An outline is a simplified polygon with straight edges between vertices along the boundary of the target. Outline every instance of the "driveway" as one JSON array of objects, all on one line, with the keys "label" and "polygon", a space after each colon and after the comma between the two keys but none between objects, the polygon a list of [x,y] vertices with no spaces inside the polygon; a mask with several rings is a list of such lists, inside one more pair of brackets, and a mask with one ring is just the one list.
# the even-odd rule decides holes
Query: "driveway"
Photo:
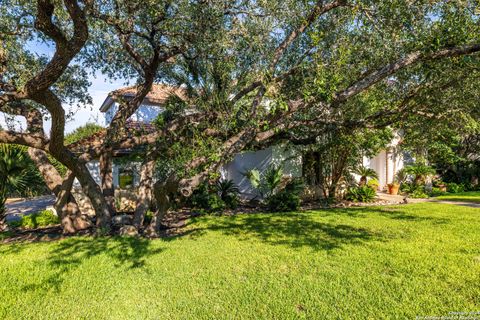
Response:
[{"label": "driveway", "polygon": [[8,202],[6,205],[7,210],[6,213],[6,217],[7,221],[20,220],[21,216],[30,214],[38,212],[44,210],[49,206],[53,205],[55,201],[55,196],[43,196],[34,198],[24,199]]}]

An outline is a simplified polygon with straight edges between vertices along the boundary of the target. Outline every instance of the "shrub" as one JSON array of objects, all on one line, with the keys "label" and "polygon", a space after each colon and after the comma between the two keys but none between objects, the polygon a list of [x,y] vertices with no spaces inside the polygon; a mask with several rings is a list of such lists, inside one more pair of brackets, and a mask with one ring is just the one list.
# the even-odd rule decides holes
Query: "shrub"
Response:
[{"label": "shrub", "polygon": [[301,202],[300,195],[304,189],[304,185],[302,179],[291,179],[291,177],[285,176],[281,165],[271,165],[262,175],[258,170],[254,169],[248,171],[244,174],[249,180],[253,188],[257,190],[262,198],[264,203],[270,211],[293,211],[298,210]]},{"label": "shrub", "polygon": [[224,199],[222,199],[224,202],[226,207],[230,209],[236,209],[238,206],[240,202],[238,195],[233,194],[229,194],[231,195],[227,195]]},{"label": "shrub", "polygon": [[354,169],[353,172],[361,177],[360,180],[359,185],[362,186],[366,185],[367,184],[367,180],[368,178],[377,179],[378,177],[378,175],[374,169],[368,168],[362,165]]},{"label": "shrub", "polygon": [[376,191],[376,189],[377,191],[380,185],[379,181],[377,179],[373,178],[374,179],[370,179],[367,183],[367,186],[371,188]]},{"label": "shrub", "polygon": [[422,188],[417,188],[411,193],[409,195],[410,198],[429,198],[429,195],[425,193],[424,189]]},{"label": "shrub", "polygon": [[301,179],[294,179],[286,184],[284,188],[276,193],[269,195],[266,199],[266,204],[270,212],[271,211],[284,212],[295,211],[299,209],[301,201],[300,195],[303,191],[304,187],[303,183]]},{"label": "shrub", "polygon": [[[407,194],[411,198],[427,198],[430,196],[426,193],[425,188],[425,186],[416,184],[417,183],[413,182],[411,183],[406,183],[401,185],[401,191]],[[431,190],[435,189],[439,191],[437,192],[440,192],[438,188],[434,188]]]},{"label": "shrub", "polygon": [[52,211],[48,210],[44,210],[30,215],[26,215],[21,218],[21,220],[12,222],[10,224],[11,227],[21,228],[28,229],[34,229],[40,227],[45,227],[55,225],[60,223],[59,218]]},{"label": "shrub", "polygon": [[424,190],[424,187],[422,186],[417,185],[414,183],[405,183],[401,185],[400,190],[404,193],[410,194],[415,192],[418,190]]},{"label": "shrub", "polygon": [[300,197],[293,193],[284,190],[267,198],[266,203],[269,211],[281,212],[285,212],[294,211],[298,210],[300,206]]},{"label": "shrub", "polygon": [[282,166],[270,165],[264,173],[260,173],[260,171],[256,169],[252,169],[245,172],[244,175],[250,182],[253,188],[257,190],[261,197],[267,198],[272,195],[280,191],[281,184],[284,177]]},{"label": "shrub", "polygon": [[39,172],[34,163],[30,158],[27,152],[27,147],[8,144],[0,144],[0,218],[5,212],[4,202],[8,196],[19,196],[23,197],[28,196],[32,196],[42,194],[46,191],[46,186]]},{"label": "shrub", "polygon": [[239,201],[239,190],[238,188],[233,181],[234,180],[219,180],[216,185],[216,191],[227,207],[231,209],[235,209],[238,207]]},{"label": "shrub", "polygon": [[367,186],[360,186],[356,187],[350,187],[347,192],[346,197],[347,200],[355,202],[371,202],[375,199],[376,195],[376,192],[371,187]]},{"label": "shrub", "polygon": [[429,192],[429,196],[433,197],[440,196],[446,194],[446,192],[441,191],[440,188],[436,187],[433,187],[430,193]]},{"label": "shrub", "polygon": [[191,205],[195,208],[203,210],[207,212],[217,212],[225,209],[225,203],[217,193],[210,189],[209,185],[205,183],[200,186],[194,193],[191,198]]},{"label": "shrub", "polygon": [[394,177],[394,181],[392,181],[401,185],[405,183],[406,182],[408,178],[408,174],[405,169],[406,168],[402,168],[396,173]]},{"label": "shrub", "polygon": [[455,193],[464,192],[465,190],[465,188],[463,184],[451,183],[450,182],[447,186],[447,191],[451,193]]},{"label": "shrub", "polygon": [[206,203],[202,209],[204,209],[208,212],[216,212],[224,210],[226,206],[224,201],[216,194],[210,194],[206,199]]}]

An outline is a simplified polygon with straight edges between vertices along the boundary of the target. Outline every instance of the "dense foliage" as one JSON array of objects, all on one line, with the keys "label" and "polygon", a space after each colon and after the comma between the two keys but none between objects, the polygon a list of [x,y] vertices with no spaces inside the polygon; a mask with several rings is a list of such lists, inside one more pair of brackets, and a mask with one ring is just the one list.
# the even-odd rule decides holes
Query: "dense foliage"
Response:
[{"label": "dense foliage", "polygon": [[303,182],[297,179],[294,179],[286,183],[285,187],[270,195],[266,197],[265,202],[269,211],[276,212],[289,212],[298,210],[300,207],[301,201],[300,197],[303,191]]},{"label": "dense foliage", "polygon": [[194,192],[189,202],[192,207],[207,212],[219,212],[225,209],[236,209],[240,201],[239,196],[239,190],[232,180],[220,180],[213,184],[205,183],[200,185]]},{"label": "dense foliage", "polygon": [[92,136],[103,129],[104,128],[95,123],[88,123],[84,125],[77,128],[72,132],[66,135],[65,138],[65,144],[68,145],[77,142],[81,140]]},{"label": "dense foliage", "polygon": [[[160,190],[156,196],[159,220],[179,196],[190,196],[195,188],[206,181],[218,179],[219,168],[239,152],[267,147],[284,141],[303,146],[305,151],[317,152],[318,166],[316,180],[328,197],[335,198],[341,184],[347,184],[350,177],[346,170],[359,164],[362,157],[391,140],[392,133],[404,132],[404,137],[420,137],[410,144],[412,150],[422,145],[421,126],[435,127],[436,120],[458,133],[478,118],[478,59],[480,26],[474,1],[381,1],[359,0],[301,1],[261,1],[117,0],[97,1],[5,0],[0,11],[2,47],[0,51],[0,110],[12,116],[20,116],[28,120],[25,132],[13,130],[0,132],[0,142],[24,144],[47,153],[65,166],[79,181],[95,208],[97,225],[108,231],[114,208],[111,169],[115,147],[132,148],[140,144],[149,146],[141,152],[145,169],[156,161],[159,169],[155,189],[150,174],[144,174],[139,190]],[[115,92],[109,97],[117,101],[118,109],[102,137],[98,136],[86,154],[74,154],[65,145],[65,122],[72,114],[63,105],[85,105],[92,101],[87,93],[88,73],[100,71],[111,78],[131,80],[137,84],[137,92],[126,100]],[[156,134],[123,140],[126,121],[136,112],[155,81],[184,88],[184,99],[173,99],[166,105],[167,113],[158,120]],[[102,182],[98,185],[84,165],[84,159],[100,158]],[[138,215],[144,216],[147,209],[148,192],[139,191]],[[41,41],[55,53],[32,53],[31,44]],[[43,121],[47,116],[52,122],[49,133],[44,132]],[[67,180],[52,169],[49,174],[60,180]],[[448,125],[457,114],[460,119],[457,125]],[[38,165],[48,165],[48,160],[39,157]]]},{"label": "dense foliage", "polygon": [[313,144],[308,147],[310,158],[306,158],[304,164],[304,175],[308,177],[308,184],[321,186],[325,197],[335,198],[341,188],[355,183],[351,174],[348,168],[357,168],[355,171],[361,175],[360,184],[364,185],[367,181],[367,177],[374,177],[377,175],[370,169],[364,168],[362,164],[364,157],[372,157],[387,146],[392,141],[393,133],[389,128],[381,130],[359,129],[353,131],[339,130],[334,130],[321,136],[317,139],[317,143]]},{"label": "dense foliage", "polygon": [[376,195],[376,191],[372,187],[363,185],[361,186],[355,186],[348,188],[345,199],[351,201],[356,202],[362,202],[364,203],[371,202],[375,199]]},{"label": "dense foliage", "polygon": [[10,222],[9,224],[11,227],[25,229],[34,229],[42,227],[46,227],[56,225],[60,223],[59,217],[52,212],[53,211],[48,210],[44,210],[39,212],[27,215],[22,216],[20,220]]},{"label": "dense foliage", "polygon": [[25,147],[5,144],[0,144],[0,228],[3,221],[6,210],[5,205],[6,198],[12,196],[27,196],[38,195],[45,191],[45,185],[36,167],[28,156]]}]

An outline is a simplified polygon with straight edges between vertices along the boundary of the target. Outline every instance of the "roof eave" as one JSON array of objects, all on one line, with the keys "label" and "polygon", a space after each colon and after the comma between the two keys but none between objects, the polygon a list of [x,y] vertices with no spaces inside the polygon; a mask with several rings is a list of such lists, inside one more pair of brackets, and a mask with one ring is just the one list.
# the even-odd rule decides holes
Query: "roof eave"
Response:
[{"label": "roof eave", "polygon": [[108,111],[108,110],[114,102],[114,100],[109,96],[107,96],[107,97],[102,104],[100,108],[101,113],[102,112],[104,112]]}]

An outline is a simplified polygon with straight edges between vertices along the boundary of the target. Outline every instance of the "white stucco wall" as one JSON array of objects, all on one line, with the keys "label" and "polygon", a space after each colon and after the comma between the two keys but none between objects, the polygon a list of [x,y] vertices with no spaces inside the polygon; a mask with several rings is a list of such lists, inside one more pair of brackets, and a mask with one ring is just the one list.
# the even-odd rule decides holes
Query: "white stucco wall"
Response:
[{"label": "white stucco wall", "polygon": [[[392,151],[387,154],[385,150],[379,153],[378,155],[373,158],[364,160],[364,165],[375,170],[378,175],[378,179],[380,184],[380,188],[386,187],[388,183],[390,183],[394,180],[396,173],[404,167],[403,157],[402,153],[397,153]],[[388,167],[388,177],[387,174],[387,165]]]},{"label": "white stucco wall", "polygon": [[[133,121],[146,122],[148,123],[153,121],[160,113],[164,111],[164,109],[158,105],[143,103],[137,110],[129,119],[129,120]],[[109,109],[105,113],[105,125],[109,125],[118,109],[118,103],[113,103]]]},{"label": "white stucco wall", "polygon": [[[87,163],[87,168],[91,174],[93,178],[98,185],[101,185],[100,169],[98,160],[94,160]],[[119,178],[120,168],[126,167],[126,164],[118,163],[114,163],[112,167],[114,188],[119,186]],[[138,185],[140,180],[140,176],[139,172],[141,164],[140,162],[133,162],[128,164],[128,166],[128,167],[132,169],[134,176],[134,185]],[[74,185],[75,187],[79,187],[80,185],[79,181],[75,178]]]},{"label": "white stucco wall", "polygon": [[294,177],[302,177],[301,155],[299,153],[292,149],[287,150],[281,146],[275,146],[267,149],[254,152],[246,152],[236,155],[232,161],[222,167],[221,172],[222,179],[231,179],[239,188],[242,195],[247,198],[254,198],[257,194],[251,185],[248,179],[244,174],[249,170],[255,169],[262,173],[263,173],[268,169],[270,165],[278,165],[283,164],[284,174]]}]

